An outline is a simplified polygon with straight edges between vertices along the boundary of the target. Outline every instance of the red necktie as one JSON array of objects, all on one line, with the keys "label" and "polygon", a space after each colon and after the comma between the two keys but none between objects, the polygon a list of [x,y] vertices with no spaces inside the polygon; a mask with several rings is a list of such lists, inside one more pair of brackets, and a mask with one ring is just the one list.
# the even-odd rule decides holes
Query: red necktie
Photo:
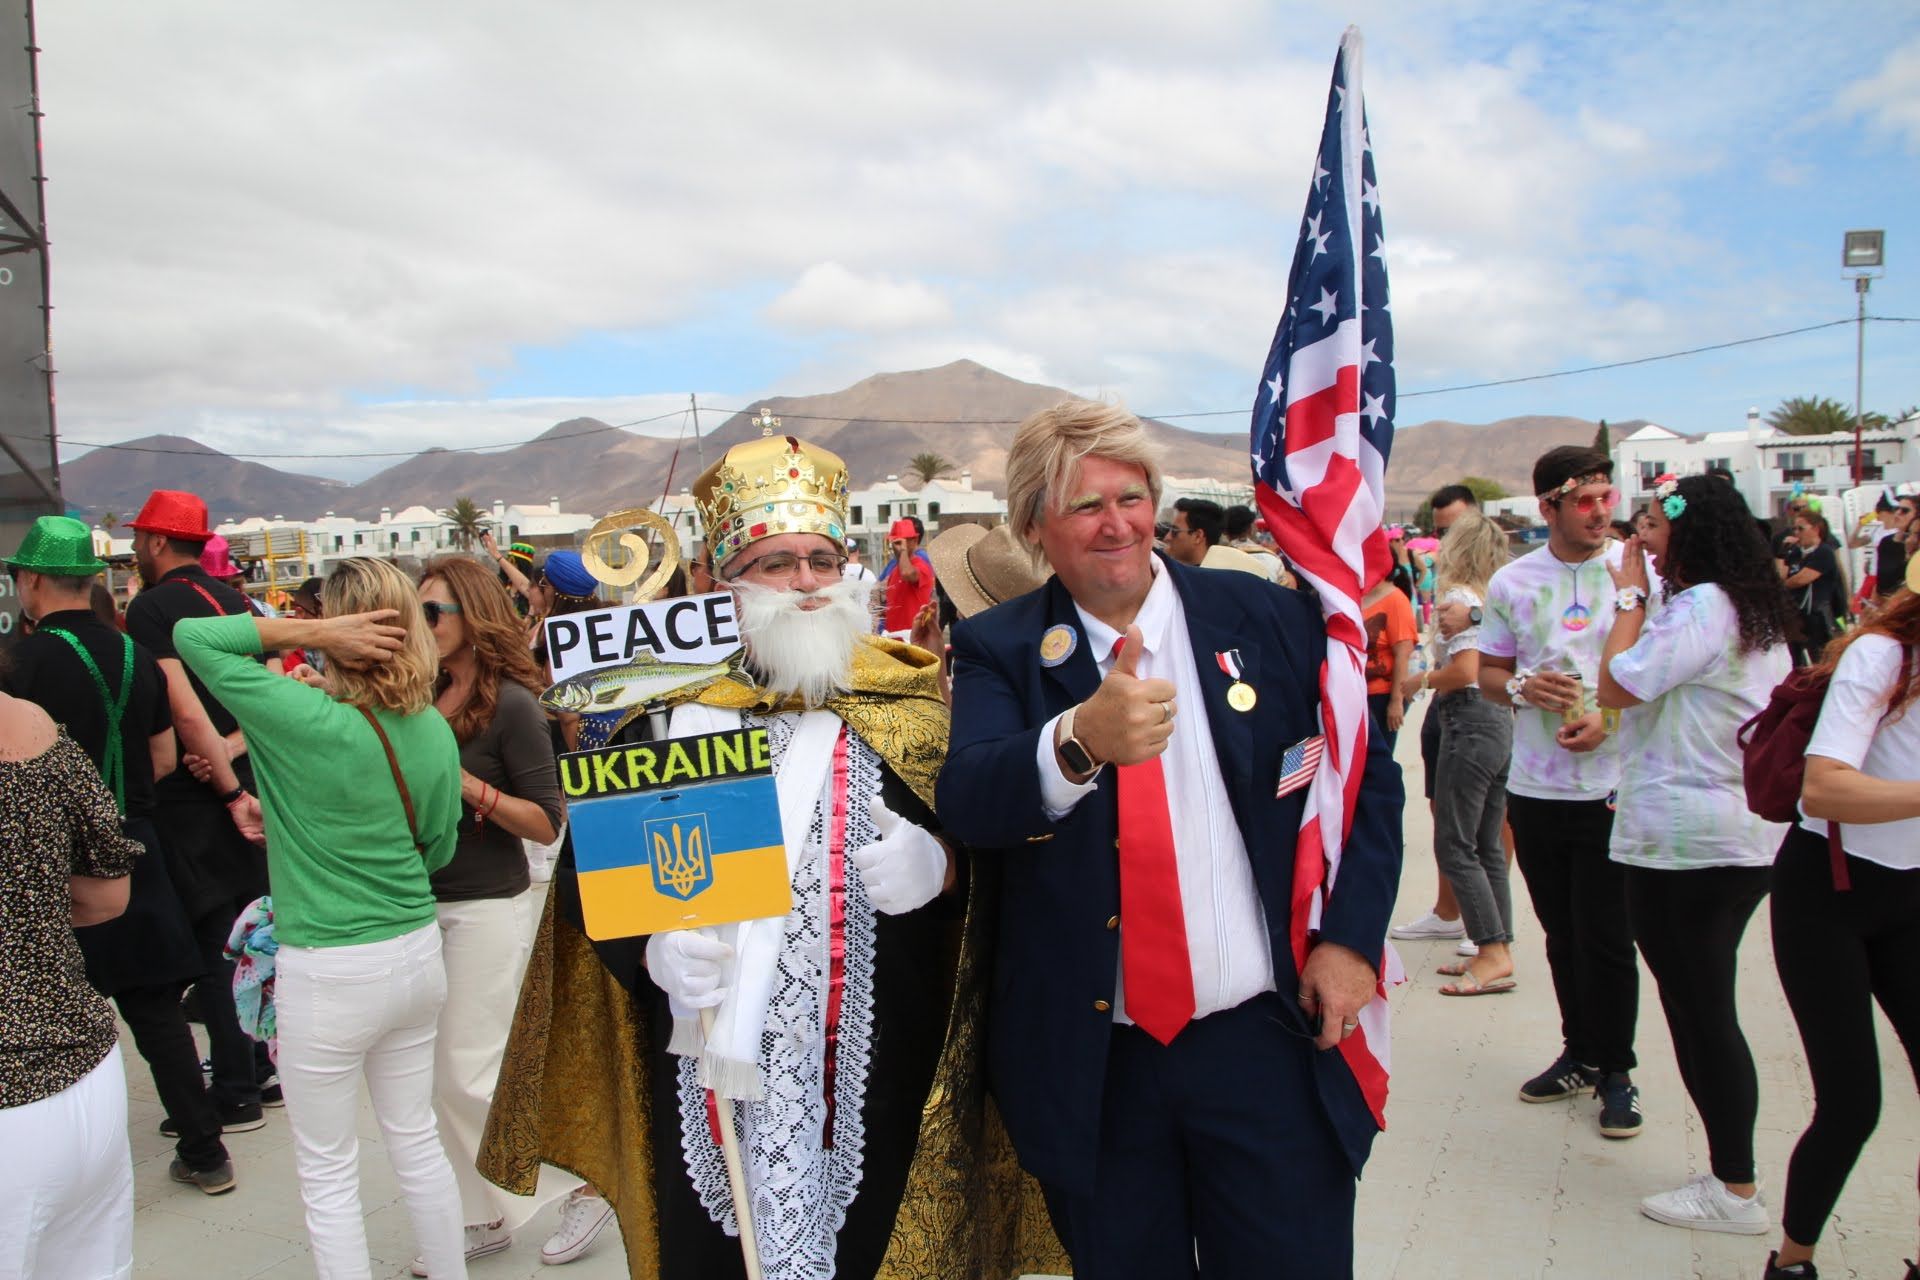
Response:
[{"label": "red necktie", "polygon": [[[1164,1045],[1169,1043],[1193,1017],[1195,1002],[1174,843],[1161,758],[1157,756],[1136,765],[1116,766],[1122,962],[1126,1012],[1133,1022]],[[1116,659],[1125,642],[1123,637],[1113,648]]]}]

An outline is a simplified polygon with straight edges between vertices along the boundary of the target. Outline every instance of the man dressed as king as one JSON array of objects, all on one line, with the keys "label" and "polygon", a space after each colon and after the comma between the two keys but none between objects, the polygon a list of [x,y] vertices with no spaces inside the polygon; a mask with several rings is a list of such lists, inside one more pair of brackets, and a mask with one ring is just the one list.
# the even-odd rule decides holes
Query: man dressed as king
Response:
[{"label": "man dressed as king", "polygon": [[480,1171],[509,1190],[531,1195],[541,1161],[586,1177],[615,1210],[633,1277],[743,1276],[737,1212],[718,1135],[727,1110],[738,1134],[759,1261],[768,1279],[994,1276],[1065,1269],[1033,1185],[1020,1172],[984,1094],[979,1021],[986,952],[968,862],[940,837],[931,802],[949,731],[932,654],[872,635],[868,580],[843,578],[848,473],[838,456],[790,436],[767,435],[732,448],[693,487],[717,586],[733,592],[747,659],[741,672],[676,697],[666,732],[673,738],[745,728],[768,733],[793,902],[786,917],[602,943],[585,939],[572,867],[556,874],[496,1095]]}]

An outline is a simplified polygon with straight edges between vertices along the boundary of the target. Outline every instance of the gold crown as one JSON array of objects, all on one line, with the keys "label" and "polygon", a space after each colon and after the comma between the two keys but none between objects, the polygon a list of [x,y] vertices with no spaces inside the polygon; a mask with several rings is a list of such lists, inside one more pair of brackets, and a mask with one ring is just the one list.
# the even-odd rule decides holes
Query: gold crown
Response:
[{"label": "gold crown", "polygon": [[[791,436],[768,435],[733,447],[693,484],[693,497],[703,524],[708,548],[716,569],[742,549],[763,538],[788,533],[815,533],[844,546],[848,488],[847,468],[839,456]],[[779,421],[763,414],[761,421],[777,425]]]}]

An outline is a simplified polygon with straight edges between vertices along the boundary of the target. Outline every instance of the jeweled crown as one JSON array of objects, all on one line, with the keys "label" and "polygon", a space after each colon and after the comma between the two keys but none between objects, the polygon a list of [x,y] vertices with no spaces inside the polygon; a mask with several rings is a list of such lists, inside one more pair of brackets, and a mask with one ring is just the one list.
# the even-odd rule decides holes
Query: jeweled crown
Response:
[{"label": "jeweled crown", "polygon": [[[786,533],[815,533],[844,545],[849,478],[844,461],[832,452],[790,436],[770,434],[733,447],[694,482],[692,493],[702,521],[710,555],[716,569],[744,548],[761,539]],[[780,423],[764,411],[759,420],[769,432]]]}]

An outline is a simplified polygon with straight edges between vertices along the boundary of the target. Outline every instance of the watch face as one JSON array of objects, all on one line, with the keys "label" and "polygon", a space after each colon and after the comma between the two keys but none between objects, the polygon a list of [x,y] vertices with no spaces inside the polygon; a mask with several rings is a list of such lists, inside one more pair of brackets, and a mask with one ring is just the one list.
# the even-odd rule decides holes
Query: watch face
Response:
[{"label": "watch face", "polygon": [[1094,771],[1094,764],[1088,752],[1074,739],[1069,738],[1059,746],[1061,755],[1074,772],[1084,774]]}]

